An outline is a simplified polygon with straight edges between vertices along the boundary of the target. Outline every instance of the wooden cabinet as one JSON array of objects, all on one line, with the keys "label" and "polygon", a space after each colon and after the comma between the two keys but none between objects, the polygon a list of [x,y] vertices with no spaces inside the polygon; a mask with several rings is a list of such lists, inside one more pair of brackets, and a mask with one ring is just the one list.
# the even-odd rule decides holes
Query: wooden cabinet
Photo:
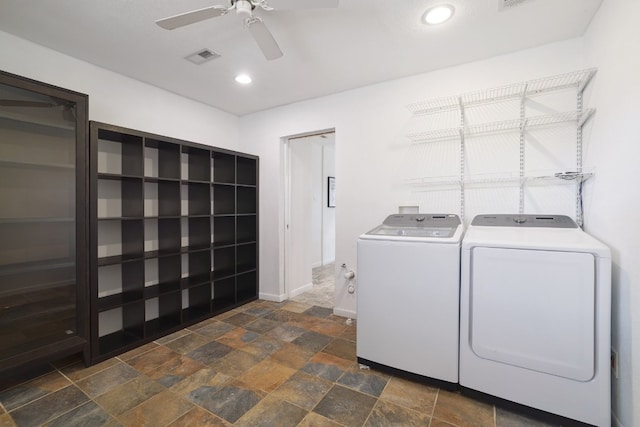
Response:
[{"label": "wooden cabinet", "polygon": [[97,362],[257,298],[258,292],[258,157],[95,122],[90,123],[91,157],[91,273],[92,361]]},{"label": "wooden cabinet", "polygon": [[88,213],[86,201],[87,119],[87,96],[6,73],[0,72],[0,373],[80,352],[88,358],[88,284],[86,234]]}]

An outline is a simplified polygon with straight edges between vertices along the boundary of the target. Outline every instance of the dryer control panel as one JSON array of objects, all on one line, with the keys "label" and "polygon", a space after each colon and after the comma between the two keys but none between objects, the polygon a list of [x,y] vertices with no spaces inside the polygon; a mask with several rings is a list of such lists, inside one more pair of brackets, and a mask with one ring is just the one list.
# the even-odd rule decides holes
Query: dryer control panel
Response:
[{"label": "dryer control panel", "polygon": [[479,215],[474,218],[471,225],[476,226],[489,226],[512,227],[533,227],[556,228],[579,228],[574,220],[567,216],[561,215],[524,215],[497,214],[493,215]]}]

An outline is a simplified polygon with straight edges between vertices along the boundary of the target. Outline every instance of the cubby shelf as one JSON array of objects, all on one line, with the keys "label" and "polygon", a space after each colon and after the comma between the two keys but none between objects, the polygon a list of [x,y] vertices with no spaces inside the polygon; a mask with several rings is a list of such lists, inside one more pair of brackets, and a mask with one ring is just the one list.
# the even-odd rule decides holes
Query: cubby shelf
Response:
[{"label": "cubby shelf", "polygon": [[258,157],[95,122],[90,122],[91,155],[91,184],[98,190],[92,200],[92,255],[91,264],[92,338],[91,361],[95,363],[179,329],[257,298],[258,286],[258,181]]}]

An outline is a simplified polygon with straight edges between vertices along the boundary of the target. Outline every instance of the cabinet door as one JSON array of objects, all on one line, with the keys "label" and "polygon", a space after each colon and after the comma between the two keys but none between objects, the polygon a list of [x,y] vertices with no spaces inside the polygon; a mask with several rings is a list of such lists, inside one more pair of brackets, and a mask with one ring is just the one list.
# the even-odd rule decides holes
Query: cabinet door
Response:
[{"label": "cabinet door", "polygon": [[84,303],[86,283],[85,248],[80,246],[84,240],[86,213],[83,201],[85,194],[86,107],[86,96],[0,72],[0,372],[31,363],[42,362],[86,350],[86,307]]}]

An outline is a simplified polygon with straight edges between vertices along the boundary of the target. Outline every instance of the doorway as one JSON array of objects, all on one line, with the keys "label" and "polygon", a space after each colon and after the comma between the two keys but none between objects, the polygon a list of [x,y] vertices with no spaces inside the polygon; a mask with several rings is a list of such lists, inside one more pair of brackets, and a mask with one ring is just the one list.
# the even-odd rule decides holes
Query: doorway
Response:
[{"label": "doorway", "polygon": [[285,240],[285,289],[287,298],[294,301],[330,308],[334,306],[335,281],[334,277],[335,247],[335,204],[330,197],[330,186],[335,186],[335,131],[332,130],[290,137],[285,140]]}]

